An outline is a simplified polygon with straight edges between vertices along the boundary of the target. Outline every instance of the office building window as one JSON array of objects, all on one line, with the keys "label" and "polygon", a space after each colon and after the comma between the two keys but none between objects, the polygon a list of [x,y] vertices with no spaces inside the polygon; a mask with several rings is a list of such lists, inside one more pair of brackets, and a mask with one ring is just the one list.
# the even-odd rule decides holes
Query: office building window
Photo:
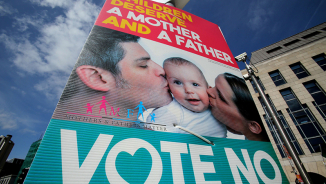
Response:
[{"label": "office building window", "polygon": [[[263,91],[265,91],[265,89],[259,77],[257,77],[258,84],[259,84]],[[252,80],[250,80],[251,83],[256,94],[257,92],[258,94],[258,90],[256,86]]]},{"label": "office building window", "polygon": [[316,108],[325,120],[326,120],[326,97],[325,93],[320,86],[315,82],[317,81],[308,81],[310,82],[303,83],[303,84],[308,91],[314,99],[315,101],[312,103],[314,104]]},{"label": "office building window", "polygon": [[323,52],[322,54],[317,55],[313,57],[312,57],[319,66],[325,71],[326,69],[326,56]]},{"label": "office building window", "polygon": [[269,72],[269,74],[273,81],[276,86],[278,86],[286,83],[285,79],[283,77],[279,71],[278,70],[274,70],[276,71]]},{"label": "office building window", "polygon": [[299,80],[300,79],[306,77],[310,75],[308,72],[303,66],[300,62],[296,63],[295,63],[291,65],[290,66],[290,67],[294,73],[295,73]]},{"label": "office building window", "polygon": [[[277,129],[274,125],[273,121],[270,114],[268,112],[266,108],[266,106],[261,98],[259,96],[259,99],[263,108],[265,112],[265,116],[264,114],[263,116],[266,122],[274,140],[282,157],[284,158],[287,157],[285,150],[283,146],[284,143],[283,142],[280,138],[279,133],[278,135]],[[298,142],[293,133],[282,113],[281,111],[277,111],[279,120],[280,120],[287,134],[291,140],[296,150],[297,154],[302,155],[304,154],[301,147]],[[273,109],[276,111],[276,109],[269,96],[267,96],[267,98]]]},{"label": "office building window", "polygon": [[289,107],[287,111],[305,142],[311,152],[311,153],[320,152],[320,148],[319,145],[325,143],[326,143],[326,134],[325,132],[316,119],[312,114],[306,104],[301,104],[298,100],[296,96],[294,94],[291,89],[287,89],[280,91],[280,92]]}]

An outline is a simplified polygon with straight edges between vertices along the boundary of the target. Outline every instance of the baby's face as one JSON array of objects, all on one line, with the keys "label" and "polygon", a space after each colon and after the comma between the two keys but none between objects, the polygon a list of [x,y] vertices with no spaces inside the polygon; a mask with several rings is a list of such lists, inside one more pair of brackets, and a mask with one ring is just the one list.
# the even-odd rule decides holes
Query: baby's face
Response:
[{"label": "baby's face", "polygon": [[209,99],[206,91],[207,89],[207,84],[204,78],[196,67],[192,65],[177,65],[170,63],[165,63],[164,68],[166,74],[170,89],[174,97],[181,105],[190,110],[196,112],[203,112],[208,108],[209,104]]}]

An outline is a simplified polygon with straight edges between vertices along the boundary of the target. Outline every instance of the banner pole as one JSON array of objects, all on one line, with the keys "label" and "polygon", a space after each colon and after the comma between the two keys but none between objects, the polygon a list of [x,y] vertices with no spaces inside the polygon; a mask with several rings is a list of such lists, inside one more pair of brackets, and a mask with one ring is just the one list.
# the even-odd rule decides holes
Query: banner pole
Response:
[{"label": "banner pole", "polygon": [[270,104],[260,85],[259,85],[253,70],[252,69],[246,62],[246,60],[242,61],[246,64],[246,68],[250,77],[257,89],[266,106],[266,108],[268,112],[271,116],[274,122],[274,123],[278,130],[280,137],[284,143],[285,146],[293,160],[305,184],[313,184],[313,183],[304,166],[301,160],[298,155],[295,151],[295,149],[284,129],[276,115],[277,114]]}]

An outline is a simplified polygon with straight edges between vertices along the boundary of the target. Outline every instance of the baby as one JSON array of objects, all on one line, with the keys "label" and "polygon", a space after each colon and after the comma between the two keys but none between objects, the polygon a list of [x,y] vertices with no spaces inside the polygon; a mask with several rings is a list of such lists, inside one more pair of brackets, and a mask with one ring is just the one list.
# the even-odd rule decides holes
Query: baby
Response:
[{"label": "baby", "polygon": [[177,57],[173,57],[165,60],[163,64],[170,90],[174,98],[172,102],[166,106],[154,110],[155,116],[155,124],[164,124],[169,132],[187,133],[174,127],[174,125],[178,125],[201,135],[215,137],[226,137],[226,129],[225,125],[220,123],[213,117],[209,108],[209,99],[206,91],[208,87],[208,84],[201,70],[196,65],[185,59]]}]

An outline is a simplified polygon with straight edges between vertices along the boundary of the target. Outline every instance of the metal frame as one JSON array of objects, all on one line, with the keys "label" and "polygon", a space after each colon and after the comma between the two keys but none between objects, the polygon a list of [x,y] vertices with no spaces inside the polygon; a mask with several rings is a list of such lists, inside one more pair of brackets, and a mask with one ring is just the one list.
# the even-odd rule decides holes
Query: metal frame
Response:
[{"label": "metal frame", "polygon": [[268,101],[268,100],[262,89],[258,83],[254,72],[252,68],[246,63],[247,55],[246,53],[245,53],[235,57],[236,61],[245,63],[247,71],[251,80],[253,80],[264,103],[265,103],[267,111],[271,116],[274,123],[278,131],[279,135],[290,155],[293,161],[303,180],[305,184],[311,184],[313,183],[304,166],[301,160],[296,152],[295,153],[295,148],[282,125],[277,116],[277,114]]}]

